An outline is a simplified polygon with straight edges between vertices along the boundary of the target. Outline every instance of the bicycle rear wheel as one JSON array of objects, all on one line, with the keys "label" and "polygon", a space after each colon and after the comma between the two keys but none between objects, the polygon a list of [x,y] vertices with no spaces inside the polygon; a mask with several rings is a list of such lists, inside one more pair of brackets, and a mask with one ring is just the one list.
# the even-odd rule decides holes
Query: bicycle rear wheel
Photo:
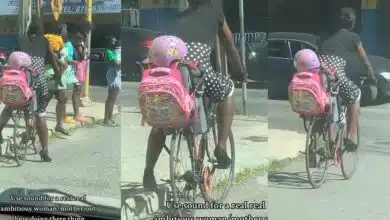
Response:
[{"label": "bicycle rear wheel", "polygon": [[[320,119],[313,119],[312,123],[310,123],[307,134],[306,141],[305,155],[306,165],[306,170],[310,184],[314,189],[321,187],[324,181],[329,163],[329,160],[326,154],[328,148],[327,144],[329,144],[328,138],[329,139],[324,127],[324,121]],[[312,172],[311,169],[319,169],[315,172]],[[322,147],[320,145],[321,141],[325,143]]]},{"label": "bicycle rear wheel", "polygon": [[[170,150],[170,180],[172,191],[173,203],[194,202],[196,198],[197,182],[195,175],[195,165],[193,147],[193,141],[190,135],[186,135],[180,132],[172,134]],[[182,137],[184,137],[187,146],[182,147]],[[183,166],[185,162],[191,163],[184,168]],[[183,153],[187,154],[183,158]]]},{"label": "bicycle rear wheel", "polygon": [[35,124],[35,120],[33,123],[33,126],[27,130],[27,138],[26,148],[31,148],[29,149],[33,150],[34,154],[37,154],[38,152],[37,142],[39,138],[37,139],[38,136]]},{"label": "bicycle rear wheel", "polygon": [[15,114],[13,114],[12,119],[14,124],[13,127],[13,142],[11,148],[14,154],[15,160],[17,162],[18,166],[22,166],[24,163],[27,151],[25,142],[24,142],[22,137],[23,129],[21,124],[21,120],[23,120],[24,116],[22,111],[17,110]]},{"label": "bicycle rear wheel", "polygon": [[[227,146],[227,151],[231,159],[231,165],[226,169],[218,169],[217,165],[217,161],[212,150],[214,150],[218,145],[217,125],[216,127],[215,123],[211,128],[211,132],[202,135],[200,146],[200,158],[201,164],[198,166],[202,175],[202,179],[200,183],[200,189],[203,197],[205,201],[214,201],[219,203],[224,201],[228,195],[232,187],[234,179],[235,163],[235,148],[234,139],[232,131],[230,131]],[[217,191],[221,190],[221,194],[212,195]],[[221,175],[215,175],[221,172]]]},{"label": "bicycle rear wheel", "polygon": [[344,138],[346,137],[346,133],[345,128],[342,129],[342,133],[341,137],[343,137],[341,140],[340,152],[341,164],[341,170],[344,177],[344,178],[348,180],[352,178],[352,177],[356,172],[359,158],[359,154],[358,152],[360,148],[360,133],[359,124],[357,124],[356,138],[355,142],[358,145],[357,150],[353,151],[348,150],[344,145]]}]

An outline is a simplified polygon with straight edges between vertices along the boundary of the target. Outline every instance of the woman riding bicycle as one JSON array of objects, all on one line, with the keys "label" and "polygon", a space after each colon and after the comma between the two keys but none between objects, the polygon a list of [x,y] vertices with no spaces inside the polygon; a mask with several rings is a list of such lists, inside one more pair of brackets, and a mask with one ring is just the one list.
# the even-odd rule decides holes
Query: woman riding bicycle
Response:
[{"label": "woman riding bicycle", "polygon": [[345,141],[345,145],[352,150],[357,149],[357,143],[353,142],[357,129],[357,125],[360,115],[360,104],[361,92],[358,86],[350,78],[348,78],[345,72],[346,62],[342,55],[349,52],[356,53],[366,66],[369,74],[369,77],[375,81],[375,74],[367,57],[363,46],[359,36],[352,31],[355,25],[356,16],[354,10],[351,8],[342,8],[340,12],[340,29],[330,37],[324,41],[320,48],[320,54],[319,58],[322,64],[329,68],[335,68],[337,71],[336,76],[340,81],[339,94],[347,108],[347,136]]},{"label": "woman riding bicycle", "polygon": [[[60,67],[59,66],[56,58],[53,52],[49,47],[49,43],[40,30],[39,25],[32,23],[29,27],[27,33],[27,37],[21,37],[18,41],[18,46],[16,49],[24,52],[31,56],[32,60],[32,66],[36,72],[35,77],[33,77],[33,88],[36,93],[37,108],[35,112],[35,124],[42,149],[39,154],[42,160],[46,162],[50,162],[53,160],[49,157],[48,144],[48,131],[46,117],[46,110],[50,100],[47,81],[44,76],[44,68],[45,62],[52,65],[56,72],[59,72]],[[12,109],[7,106],[3,109],[0,118],[0,142],[3,142],[2,131],[7,124],[12,114]]]},{"label": "woman riding bicycle", "polygon": [[[187,42],[188,53],[186,58],[189,60],[197,60],[200,64],[200,68],[204,73],[205,94],[210,101],[218,103],[218,140],[219,146],[216,147],[214,153],[220,168],[228,168],[231,163],[231,160],[226,151],[226,144],[231,127],[235,110],[235,103],[233,94],[234,90],[234,84],[229,77],[215,72],[211,64],[210,56],[216,42],[216,36],[218,34],[224,46],[232,68],[234,68],[232,72],[237,80],[246,80],[246,75],[240,61],[240,57],[235,48],[231,32],[225,20],[222,5],[220,1],[202,0],[188,0],[189,6],[187,10],[180,13],[177,19],[170,25],[169,32]],[[150,133],[149,138],[146,157],[146,165],[143,178],[143,186],[145,190],[157,190],[157,184],[154,175],[154,168],[165,143],[166,137],[162,130],[153,128]]]}]

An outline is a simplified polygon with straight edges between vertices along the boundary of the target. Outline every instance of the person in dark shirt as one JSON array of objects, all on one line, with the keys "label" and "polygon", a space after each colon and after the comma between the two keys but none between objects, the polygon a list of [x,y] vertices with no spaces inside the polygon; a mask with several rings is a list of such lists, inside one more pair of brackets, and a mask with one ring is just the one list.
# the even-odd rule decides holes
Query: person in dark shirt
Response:
[{"label": "person in dark shirt", "polygon": [[[187,60],[197,60],[200,64],[200,69],[204,72],[205,94],[211,102],[218,103],[217,113],[218,119],[218,141],[219,145],[215,149],[214,154],[217,160],[219,169],[226,169],[230,167],[231,160],[226,151],[226,144],[228,139],[235,110],[235,103],[233,94],[234,90],[234,85],[229,76],[215,72],[211,64],[210,55],[215,46],[217,34],[223,44],[232,70],[232,77],[240,81],[245,80],[247,76],[241,63],[239,54],[235,48],[231,32],[226,22],[225,17],[223,12],[222,1],[218,0],[188,0],[189,5],[188,9],[183,12],[179,13],[178,18],[171,23],[165,32],[178,37],[185,41],[188,49]],[[144,172],[143,183],[144,189],[148,191],[157,189],[156,181],[154,175],[154,167],[162,150],[166,137],[161,129],[152,129],[149,138],[147,151],[146,166]]]},{"label": "person in dark shirt", "polygon": [[[34,116],[35,116],[35,124],[42,149],[39,153],[43,161],[48,162],[52,160],[49,156],[48,149],[48,130],[45,116],[47,107],[50,100],[48,89],[48,85],[44,75],[44,71],[45,59],[58,71],[59,68],[56,62],[54,53],[50,50],[48,42],[44,37],[38,25],[32,22],[28,29],[27,37],[19,37],[17,50],[22,51],[30,55],[32,59],[32,65],[35,71],[32,77],[32,86],[36,93],[36,108]],[[0,132],[2,131],[9,120],[12,112],[12,109],[6,106],[1,114]],[[29,103],[30,106],[25,107],[27,108],[31,107],[34,103]],[[0,136],[0,137],[2,143],[4,137]]]},{"label": "person in dark shirt", "polygon": [[320,55],[319,57],[322,64],[329,68],[334,68],[337,70],[336,77],[341,81],[340,86],[339,94],[347,106],[347,136],[344,143],[348,147],[353,150],[357,149],[357,144],[353,141],[356,134],[360,111],[360,104],[361,92],[358,86],[349,78],[347,76],[345,72],[346,62],[342,55],[352,53],[356,53],[364,63],[368,69],[369,77],[375,82],[375,77],[373,69],[367,57],[363,46],[359,36],[352,31],[354,27],[356,18],[355,11],[351,8],[342,8],[340,12],[340,29],[326,40],[323,43],[320,47]]}]

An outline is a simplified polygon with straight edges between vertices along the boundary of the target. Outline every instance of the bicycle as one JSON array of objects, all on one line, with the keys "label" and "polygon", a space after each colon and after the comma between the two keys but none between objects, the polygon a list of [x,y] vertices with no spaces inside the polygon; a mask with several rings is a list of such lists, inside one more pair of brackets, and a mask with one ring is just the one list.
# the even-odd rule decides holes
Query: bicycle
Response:
[{"label": "bicycle", "polygon": [[[23,165],[27,154],[27,149],[32,149],[35,155],[38,151],[36,144],[36,137],[37,133],[34,124],[34,119],[29,124],[29,119],[27,115],[25,110],[21,109],[12,110],[12,114],[11,119],[13,122],[13,131],[12,140],[8,143],[8,147],[10,151],[14,154],[14,158],[19,167]],[[23,117],[25,123],[23,127],[20,122]],[[20,132],[19,130],[23,130]]]},{"label": "bicycle", "polygon": [[[10,112],[10,118],[13,123],[13,132],[11,140],[7,140],[7,146],[6,144],[5,154],[13,157],[16,162],[18,166],[23,166],[27,153],[27,149],[32,149],[35,155],[38,151],[36,144],[36,139],[37,133],[35,127],[35,120],[34,116],[30,122],[29,113],[36,103],[35,91],[30,101],[32,104],[25,106],[21,108],[13,109],[8,109]],[[13,99],[12,94],[7,94],[7,88],[2,91],[2,98],[6,97],[12,100]],[[24,71],[29,71],[28,75],[30,74],[35,70],[28,68]],[[25,122],[24,126],[21,125],[20,120],[23,118]],[[28,78],[28,80],[31,85],[31,78]],[[4,108],[10,108],[8,105]],[[22,132],[18,131],[22,128]]]},{"label": "bicycle", "polygon": [[[179,69],[183,74],[183,79],[189,92],[193,92],[198,102],[199,111],[205,114],[199,113],[199,122],[207,127],[201,132],[196,132],[193,125],[185,128],[173,129],[165,129],[166,135],[172,135],[169,148],[164,142],[164,149],[170,156],[170,180],[161,180],[171,185],[171,198],[174,203],[180,203],[183,199],[194,203],[198,195],[198,185],[202,196],[205,201],[209,201],[222,202],[227,196],[231,189],[234,177],[235,157],[234,139],[232,131],[230,130],[228,146],[230,146],[230,157],[232,162],[230,166],[229,173],[217,186],[218,187],[225,187],[224,191],[218,198],[214,198],[210,195],[214,189],[212,185],[212,181],[218,167],[217,160],[213,156],[208,135],[212,134],[212,142],[218,147],[218,139],[216,125],[216,103],[210,103],[204,95],[203,86],[203,77],[193,77],[191,73],[191,68],[185,65],[179,65]],[[179,166],[182,161],[178,155],[184,151],[188,152],[191,164],[191,168],[181,173],[178,170]],[[181,148],[182,139],[186,141],[187,147]],[[142,71],[148,67],[137,62]],[[201,138],[199,143],[195,140],[198,135]],[[180,187],[181,183],[185,186]]]},{"label": "bicycle", "polygon": [[[356,154],[353,160],[352,169],[349,171],[347,170],[346,153],[350,153],[348,148],[344,146],[344,140],[346,133],[346,107],[343,103],[341,97],[338,96],[339,87],[337,81],[329,86],[328,90],[330,93],[332,102],[325,114],[313,117],[309,120],[309,125],[307,125],[307,120],[304,116],[303,119],[304,127],[307,133],[305,150],[306,170],[310,184],[314,188],[319,188],[324,182],[327,170],[329,166],[329,161],[332,160],[335,167],[340,167],[343,175],[345,179],[351,179],[356,171],[359,157],[358,150],[352,151],[351,152]],[[314,180],[315,176],[310,172],[310,168],[318,168],[322,169],[318,182]],[[358,123],[356,135],[358,148],[360,143],[359,125]],[[321,138],[325,143],[324,147],[318,147],[318,143]],[[317,162],[316,157],[318,153],[320,160]],[[333,81],[328,78],[328,82]],[[319,167],[322,163],[323,167]]]},{"label": "bicycle", "polygon": [[[203,77],[197,78],[192,77],[188,66],[184,66],[180,69],[183,74],[185,79],[188,77],[189,86],[191,91],[195,92],[196,98],[200,99],[200,108],[204,107],[204,117],[200,116],[199,118],[206,126],[205,130],[199,134],[200,138],[199,144],[196,143],[196,134],[193,126],[186,128],[175,130],[172,135],[170,149],[165,146],[165,150],[170,154],[170,180],[172,191],[172,195],[174,203],[179,203],[181,198],[187,199],[193,203],[197,197],[197,187],[198,185],[202,196],[205,201],[222,202],[227,196],[231,189],[234,177],[235,157],[234,138],[231,130],[229,135],[230,157],[232,161],[228,176],[224,178],[214,187],[213,184],[213,177],[218,167],[217,161],[212,154],[211,144],[214,143],[214,146],[218,146],[218,139],[216,125],[216,103],[209,102],[204,95],[203,86]],[[191,170],[186,170],[182,175],[177,171],[180,161],[179,157],[181,138],[185,139],[191,162]],[[212,198],[211,193],[218,187],[226,187],[218,198]],[[181,181],[185,181],[183,190],[180,190],[179,185]],[[207,136],[212,135],[212,140]],[[192,190],[192,196],[189,194]],[[205,162],[210,164],[204,164]]]}]

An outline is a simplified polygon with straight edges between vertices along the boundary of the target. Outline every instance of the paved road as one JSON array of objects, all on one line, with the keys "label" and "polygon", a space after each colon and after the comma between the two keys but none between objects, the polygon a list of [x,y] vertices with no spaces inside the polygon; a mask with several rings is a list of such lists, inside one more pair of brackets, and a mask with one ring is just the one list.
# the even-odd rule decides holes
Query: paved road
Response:
[{"label": "paved road", "polygon": [[26,161],[22,167],[11,167],[4,162],[0,162],[1,175],[0,176],[0,188],[4,190],[8,188],[17,186],[30,188],[41,189],[54,188],[69,193],[77,195],[84,195],[120,199],[119,183],[120,181],[120,128],[108,128],[99,126],[95,128],[86,128],[76,130],[69,139],[54,139],[50,144],[50,150],[53,161],[50,163],[37,162],[39,156],[27,156],[30,161]]},{"label": "paved road", "polygon": [[[268,205],[267,180],[267,176],[258,176],[258,175],[249,178],[241,183],[233,186],[230,192],[229,196],[223,203],[213,204],[213,207],[201,209],[191,210],[185,210],[185,217],[190,217],[188,216],[195,217],[201,219],[201,217],[208,217],[207,220],[211,217],[226,217],[229,219],[236,219],[238,220],[245,219],[268,220],[268,215],[267,211]],[[164,217],[168,214],[163,212],[162,213],[156,214],[155,217]],[[197,205],[205,204],[203,200],[199,198],[199,201],[196,201]]]},{"label": "paved road", "polygon": [[[269,203],[269,214],[274,220],[295,219],[309,220],[313,219],[322,220],[328,219],[343,220],[358,220],[362,219],[379,220],[385,220],[390,219],[390,189],[388,186],[390,179],[388,172],[390,164],[390,131],[389,127],[390,119],[390,105],[386,105],[369,107],[362,109],[360,125],[361,129],[361,149],[359,165],[357,174],[349,181],[342,180],[341,171],[334,168],[330,169],[327,181],[323,187],[316,190],[312,189],[308,183],[303,159],[296,161],[278,173],[269,176],[269,187],[268,191]],[[303,132],[302,124],[294,113],[292,113],[287,102],[283,101],[269,101],[269,127],[273,128],[298,131]]]},{"label": "paved road", "polygon": [[[268,198],[267,187],[267,176],[253,176],[242,183],[237,185],[233,187],[228,198],[226,200],[223,205],[228,206],[232,209],[220,209],[208,210],[204,209],[195,211],[194,216],[223,217],[227,217],[230,215],[233,217],[242,217],[239,219],[252,219],[250,218],[243,218],[249,215],[253,217],[257,217],[257,220],[266,220],[268,204],[267,203]],[[257,208],[248,209],[244,209],[244,203],[255,205],[256,204]],[[234,204],[237,207],[233,209]],[[264,209],[260,209],[261,206]]]},{"label": "paved road", "polygon": [[[248,94],[248,99],[247,104],[248,114],[266,117],[268,115],[267,102],[267,90],[262,90],[248,89],[247,96]],[[120,105],[127,107],[138,107],[137,96],[137,89],[138,83],[132,82],[123,82],[123,88],[120,94],[119,101]],[[92,86],[90,91],[92,100],[103,102],[105,101],[107,94],[107,88],[105,87]],[[242,113],[242,90],[238,87],[235,92],[237,109],[237,112]]]}]

